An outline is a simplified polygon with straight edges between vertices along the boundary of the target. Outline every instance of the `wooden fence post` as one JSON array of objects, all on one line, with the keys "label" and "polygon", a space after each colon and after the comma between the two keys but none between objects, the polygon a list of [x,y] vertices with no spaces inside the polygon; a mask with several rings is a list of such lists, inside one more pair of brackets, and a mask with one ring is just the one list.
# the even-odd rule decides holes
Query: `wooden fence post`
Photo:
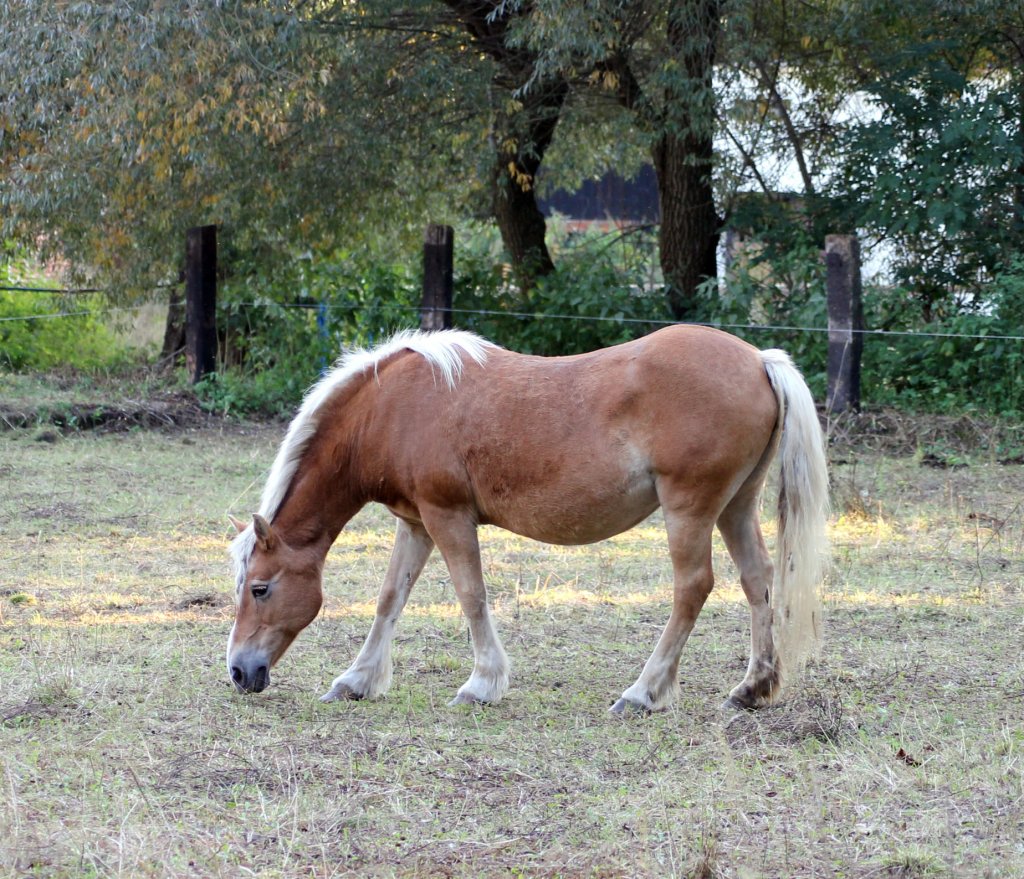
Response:
[{"label": "wooden fence post", "polygon": [[828,320],[827,411],[832,414],[849,410],[858,411],[860,407],[860,372],[863,343],[863,321],[859,242],[854,235],[827,235],[825,247]]},{"label": "wooden fence post", "polygon": [[215,318],[216,312],[216,292],[217,254],[216,225],[188,228],[186,240],[186,364],[189,376],[193,384],[216,370],[217,339]]},{"label": "wooden fence post", "polygon": [[424,275],[420,325],[422,330],[437,330],[450,328],[452,324],[453,280],[453,253],[454,231],[451,226],[431,224],[426,228],[424,248]]}]

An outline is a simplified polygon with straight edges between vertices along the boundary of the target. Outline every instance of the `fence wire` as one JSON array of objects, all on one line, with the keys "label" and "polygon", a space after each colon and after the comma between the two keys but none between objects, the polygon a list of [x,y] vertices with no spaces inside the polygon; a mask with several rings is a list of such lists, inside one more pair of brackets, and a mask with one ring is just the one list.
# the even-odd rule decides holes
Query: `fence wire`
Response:
[{"label": "fence wire", "polygon": [[[524,320],[568,320],[580,322],[599,322],[653,326],[668,326],[686,323],[718,329],[773,332],[858,334],[864,336],[926,338],[1024,342],[1024,335],[982,334],[968,334],[934,331],[888,330],[872,328],[831,330],[827,327],[809,327],[782,325],[706,322],[690,322],[610,316],[593,316],[550,313],[458,308],[452,307],[427,310],[455,315],[491,316]],[[116,312],[141,310],[143,305],[0,317],[1,322],[46,320],[106,314]],[[347,305],[324,303],[290,303],[278,305],[286,309],[355,311],[364,307],[356,304]],[[424,310],[414,305],[385,304],[375,306],[375,310],[418,315]],[[264,307],[267,302],[232,302],[236,307]],[[74,292],[32,288],[32,292]],[[23,288],[0,287],[0,291]],[[82,290],[77,292],[103,292]]]},{"label": "fence wire", "polygon": [[27,321],[59,319],[64,318],[107,314],[117,312],[141,310],[146,305],[138,305],[134,306],[127,306],[113,307],[102,309],[70,311],[30,315],[21,315],[0,317],[0,322]]},{"label": "fence wire", "polygon": [[[548,313],[456,308],[433,308],[423,309],[419,306],[377,305],[376,310],[397,311],[419,314],[424,311],[438,312],[454,315],[460,314],[538,320],[544,319],[571,320],[581,322],[605,322],[654,326],[669,326],[683,324],[697,325],[717,329],[819,333],[839,332],[863,335],[1003,341],[1024,341],[1024,335],[966,334],[927,331],[868,329],[853,329],[831,330],[827,327],[807,327],[784,325],[752,324],[708,322],[692,322],[608,316],[591,316]],[[363,307],[358,305],[344,305],[321,303],[294,303],[282,305],[286,308],[313,310],[321,309],[353,311]],[[247,307],[261,307],[266,303],[250,302],[233,303]]]}]

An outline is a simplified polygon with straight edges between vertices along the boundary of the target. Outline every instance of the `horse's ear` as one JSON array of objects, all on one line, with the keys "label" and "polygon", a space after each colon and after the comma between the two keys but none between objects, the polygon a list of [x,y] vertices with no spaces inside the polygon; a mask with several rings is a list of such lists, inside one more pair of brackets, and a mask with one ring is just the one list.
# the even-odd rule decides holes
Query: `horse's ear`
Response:
[{"label": "horse's ear", "polygon": [[262,516],[258,514],[253,514],[253,526],[258,545],[262,551],[267,552],[272,551],[276,543],[276,537],[268,521]]},{"label": "horse's ear", "polygon": [[246,529],[247,525],[243,522],[233,516],[229,514],[228,517],[229,520],[234,527],[239,534]]}]

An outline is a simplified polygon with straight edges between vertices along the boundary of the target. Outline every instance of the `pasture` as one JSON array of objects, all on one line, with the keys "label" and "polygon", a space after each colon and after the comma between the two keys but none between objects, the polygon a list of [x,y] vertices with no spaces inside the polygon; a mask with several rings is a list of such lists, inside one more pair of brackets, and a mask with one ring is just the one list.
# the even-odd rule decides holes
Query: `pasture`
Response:
[{"label": "pasture", "polygon": [[369,508],[343,533],[327,559],[325,609],[274,670],[272,688],[254,697],[235,694],[223,664],[232,614],[226,514],[251,512],[284,427],[214,426],[190,431],[77,434],[40,443],[36,429],[0,432],[0,872],[10,876],[333,877],[337,876],[710,877],[1003,877],[1024,875],[1024,466],[997,463],[981,449],[964,467],[933,468],[921,453],[895,456],[854,448],[833,455],[832,569],[825,589],[826,638],[822,655],[778,705],[755,714],[723,714],[718,708],[747,665],[749,615],[736,575],[720,541],[715,543],[716,587],[683,654],[680,695],[672,710],[648,717],[614,717],[607,706],[635,678],[668,615],[671,573],[659,518],[595,547],[555,548],[483,529],[485,573],[497,622],[512,663],[512,689],[497,707],[446,707],[471,667],[471,649],[445,568],[434,554],[398,627],[393,689],[383,701],[322,705],[315,699],[351,661],[368,629],[394,530],[386,512]]}]

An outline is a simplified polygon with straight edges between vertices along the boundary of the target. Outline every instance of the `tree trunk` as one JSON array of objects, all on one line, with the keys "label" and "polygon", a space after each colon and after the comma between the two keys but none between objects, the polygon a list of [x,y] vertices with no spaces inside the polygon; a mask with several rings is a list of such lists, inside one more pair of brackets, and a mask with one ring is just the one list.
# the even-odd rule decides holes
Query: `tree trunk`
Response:
[{"label": "tree trunk", "polygon": [[703,281],[717,274],[717,249],[720,221],[715,209],[712,185],[713,155],[714,99],[712,76],[719,23],[719,0],[678,0],[670,6],[668,22],[668,47],[683,76],[666,88],[664,116],[659,137],[651,151],[658,180],[661,217],[659,245],[660,257],[670,308],[677,319],[691,318],[696,310],[696,289]]},{"label": "tree trunk", "polygon": [[679,137],[666,133],[656,144],[652,153],[657,174],[661,217],[659,235],[659,253],[670,309],[677,320],[692,318],[696,310],[696,290],[701,283],[717,274],[717,250],[720,222],[715,209],[711,180],[711,162],[712,146],[710,138]]},{"label": "tree trunk", "polygon": [[496,154],[492,177],[493,212],[505,246],[512,260],[514,273],[524,291],[532,287],[536,279],[554,271],[554,264],[546,244],[546,222],[536,198],[536,176],[553,137],[568,91],[567,83],[560,80],[525,95],[521,109],[512,114],[496,113],[494,127]]},{"label": "tree trunk", "polygon": [[161,362],[170,362],[175,361],[183,355],[185,344],[185,302],[181,284],[170,287],[168,314],[166,320],[164,338],[160,358]]},{"label": "tree trunk", "polygon": [[515,274],[522,290],[529,290],[536,278],[552,272],[554,265],[545,241],[546,223],[537,203],[535,188],[536,176],[553,135],[569,90],[567,82],[563,79],[533,81],[537,56],[533,50],[507,40],[510,25],[517,19],[532,14],[532,4],[507,4],[498,0],[443,0],[471,36],[477,48],[495,61],[498,69],[494,81],[500,104],[494,108],[492,131],[495,153],[491,179],[492,212],[512,261]]},{"label": "tree trunk", "polygon": [[1016,33],[1016,39],[1013,45],[1022,47],[1017,61],[1020,69],[1017,73],[1017,138],[1022,157],[1016,169],[1017,173],[1017,181],[1014,187],[1013,220],[1013,227],[1015,234],[1014,246],[1020,249],[1024,249],[1024,29]]}]

